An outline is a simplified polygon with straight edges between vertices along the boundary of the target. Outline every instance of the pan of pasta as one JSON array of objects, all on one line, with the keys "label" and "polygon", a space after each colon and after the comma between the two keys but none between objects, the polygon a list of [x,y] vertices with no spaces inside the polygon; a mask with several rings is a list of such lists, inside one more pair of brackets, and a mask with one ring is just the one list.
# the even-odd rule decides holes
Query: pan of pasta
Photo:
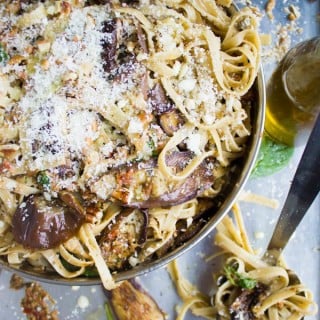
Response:
[{"label": "pan of pasta", "polygon": [[117,281],[143,274],[164,265],[196,244],[212,230],[230,208],[250,173],[259,146],[264,116],[264,85],[260,62],[260,42],[258,32],[258,17],[248,7],[237,11],[230,0],[186,0],[32,1],[0,1],[0,256],[2,266],[46,281],[64,284],[92,284],[100,282],[108,289],[112,289]]}]

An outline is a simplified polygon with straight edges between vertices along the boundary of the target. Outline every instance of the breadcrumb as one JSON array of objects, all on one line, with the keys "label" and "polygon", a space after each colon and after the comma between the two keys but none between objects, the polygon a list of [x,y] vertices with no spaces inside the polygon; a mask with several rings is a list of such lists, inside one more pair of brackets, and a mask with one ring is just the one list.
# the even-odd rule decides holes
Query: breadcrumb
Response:
[{"label": "breadcrumb", "polygon": [[43,289],[41,285],[35,282],[31,282],[26,285],[25,295],[21,302],[21,305],[26,316],[28,320],[58,320],[58,311],[53,309],[55,302],[52,297],[48,293],[48,292]]},{"label": "breadcrumb", "polygon": [[55,301],[43,287],[39,283],[35,282],[26,282],[23,278],[16,274],[13,274],[10,280],[10,288],[17,290],[21,289],[25,286],[25,294],[21,301],[22,312],[26,315],[26,319],[31,320],[59,320],[58,315],[58,311],[54,308],[56,303]]},{"label": "breadcrumb", "polygon": [[291,5],[287,8],[285,8],[285,10],[287,13],[288,14],[287,17],[288,20],[293,21],[299,18],[301,15],[300,11],[298,7],[293,5]]},{"label": "breadcrumb", "polygon": [[268,0],[268,1],[265,7],[266,13],[270,20],[273,20],[274,18],[273,13],[273,9],[274,9],[276,4],[276,0]]}]

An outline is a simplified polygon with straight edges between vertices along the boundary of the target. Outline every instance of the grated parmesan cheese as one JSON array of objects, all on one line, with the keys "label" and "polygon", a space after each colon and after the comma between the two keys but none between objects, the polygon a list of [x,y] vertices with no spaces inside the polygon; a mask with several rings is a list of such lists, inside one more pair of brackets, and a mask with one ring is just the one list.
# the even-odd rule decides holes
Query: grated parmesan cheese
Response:
[{"label": "grated parmesan cheese", "polygon": [[[120,127],[126,125],[127,115],[121,111],[120,107],[112,106],[112,101],[126,101],[127,92],[136,85],[133,81],[113,84],[107,81],[103,67],[101,54],[102,48],[101,43],[111,35],[102,31],[103,22],[110,19],[110,13],[95,6],[81,8],[74,8],[64,29],[56,35],[52,42],[44,41],[42,51],[47,52],[46,67],[36,66],[34,72],[27,80],[26,86],[28,90],[19,103],[19,107],[24,115],[20,132],[22,138],[25,164],[32,170],[40,170],[64,164],[67,158],[79,157],[89,144],[97,139],[101,130],[100,123],[97,112],[102,114],[113,123]],[[40,28],[37,23],[27,30],[23,30],[18,38],[21,43],[19,49],[24,50],[28,43],[27,39],[33,38],[37,35],[45,34],[46,30],[45,24]],[[133,118],[128,124],[128,132],[134,134],[143,132],[143,125],[138,118]],[[15,46],[18,44],[9,41],[8,46]],[[84,107],[94,112],[80,110]],[[111,149],[108,153],[105,148],[105,155],[110,155]]]},{"label": "grated parmesan cheese", "polygon": [[201,147],[202,147],[201,141],[202,137],[201,135],[197,133],[193,133],[185,140],[188,149],[193,152],[197,155],[198,155],[202,153]]},{"label": "grated parmesan cheese", "polygon": [[77,304],[81,309],[85,309],[89,307],[90,303],[88,298],[86,296],[82,295],[78,298]]},{"label": "grated parmesan cheese", "polygon": [[87,111],[79,111],[75,112],[72,109],[72,112],[68,114],[68,133],[66,137],[66,144],[71,147],[69,148],[78,154],[80,154],[85,147],[92,141],[96,139],[98,136],[99,123],[100,121],[97,116],[97,115],[91,112]]},{"label": "grated parmesan cheese", "polygon": [[264,232],[260,231],[258,231],[254,233],[255,238],[258,239],[263,239],[265,236]]},{"label": "grated parmesan cheese", "polygon": [[128,133],[131,134],[139,133],[139,134],[143,133],[143,124],[138,118],[134,118],[130,120],[128,128]]},{"label": "grated parmesan cheese", "polygon": [[180,81],[179,85],[178,85],[180,90],[187,92],[190,92],[195,88],[196,84],[196,79],[187,79]]}]

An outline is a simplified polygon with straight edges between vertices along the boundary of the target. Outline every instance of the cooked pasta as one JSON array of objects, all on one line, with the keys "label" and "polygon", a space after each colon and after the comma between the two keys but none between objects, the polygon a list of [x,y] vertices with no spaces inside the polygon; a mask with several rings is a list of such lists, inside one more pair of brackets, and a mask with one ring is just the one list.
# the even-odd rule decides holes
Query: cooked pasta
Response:
[{"label": "cooked pasta", "polygon": [[109,289],[115,286],[111,273],[134,267],[145,260],[157,258],[189,237],[202,226],[201,214],[212,205],[212,200],[223,188],[230,173],[231,163],[243,155],[251,132],[250,113],[254,98],[249,92],[256,78],[259,66],[260,48],[256,17],[249,9],[231,10],[231,1],[186,0],[96,1],[0,1],[0,253],[9,264],[20,265],[27,263],[35,268],[56,272],[67,279],[94,272],[100,275],[105,287]]},{"label": "cooked pasta", "polygon": [[224,250],[222,254],[226,255],[225,266],[222,275],[218,280],[218,286],[214,295],[210,297],[202,293],[185,279],[180,272],[176,260],[169,265],[169,272],[176,286],[177,291],[183,302],[183,306],[178,308],[178,320],[184,319],[189,309],[196,315],[206,319],[247,319],[276,320],[301,319],[306,316],[316,314],[318,309],[311,292],[305,285],[294,280],[290,281],[291,271],[287,269],[282,257],[279,258],[277,265],[270,265],[255,253],[248,240],[239,206],[235,205],[233,209],[235,222],[227,215],[217,227],[217,232],[215,236],[215,244]]}]

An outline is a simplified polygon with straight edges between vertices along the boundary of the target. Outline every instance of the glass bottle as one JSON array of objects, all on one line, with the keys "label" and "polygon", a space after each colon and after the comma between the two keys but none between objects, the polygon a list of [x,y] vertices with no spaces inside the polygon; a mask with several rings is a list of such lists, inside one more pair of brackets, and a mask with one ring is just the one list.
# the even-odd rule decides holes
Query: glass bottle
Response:
[{"label": "glass bottle", "polygon": [[267,87],[267,104],[265,126],[265,133],[275,140],[290,146],[294,145],[295,136],[300,127],[308,125],[314,119],[320,108],[320,37],[316,37],[300,43],[289,51],[281,61],[269,80]]}]

